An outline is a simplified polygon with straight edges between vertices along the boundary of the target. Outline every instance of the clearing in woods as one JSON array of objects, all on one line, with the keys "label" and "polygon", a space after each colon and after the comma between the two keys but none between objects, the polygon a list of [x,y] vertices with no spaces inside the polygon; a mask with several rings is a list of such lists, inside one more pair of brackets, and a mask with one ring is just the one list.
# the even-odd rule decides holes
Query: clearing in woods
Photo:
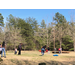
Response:
[{"label": "clearing in woods", "polygon": [[60,56],[53,56],[53,54],[51,51],[50,54],[46,53],[45,52],[44,56],[41,56],[41,52],[35,51],[23,51],[22,50],[21,55],[17,55],[17,53],[15,56],[14,51],[8,51],[6,54],[6,58],[2,57],[0,60],[0,65],[75,65],[75,52],[71,52],[67,54],[68,53],[57,54]]}]

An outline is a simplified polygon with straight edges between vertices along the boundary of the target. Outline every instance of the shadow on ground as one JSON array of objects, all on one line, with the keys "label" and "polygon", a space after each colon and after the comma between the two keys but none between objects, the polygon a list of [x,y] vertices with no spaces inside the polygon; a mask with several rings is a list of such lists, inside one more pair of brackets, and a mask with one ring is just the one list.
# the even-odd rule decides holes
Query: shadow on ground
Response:
[{"label": "shadow on ground", "polygon": [[[18,65],[75,65],[75,56],[74,58],[73,56],[68,59],[69,60],[63,61],[64,60],[60,61],[50,60],[46,60],[48,59],[41,61],[43,60],[35,60],[37,61],[31,60],[23,60],[13,59],[9,59],[6,61],[11,62],[9,65],[12,65],[12,63]],[[2,65],[6,65],[8,64],[4,61],[3,60],[1,57],[0,60],[0,66],[2,64]],[[3,62],[5,63],[1,63],[1,62]],[[41,55],[40,54],[40,56],[41,56]],[[72,59],[72,60],[71,61],[71,59]]]},{"label": "shadow on ground", "polygon": [[0,65],[2,63],[3,59],[1,57],[0,60]]},{"label": "shadow on ground", "polygon": [[0,57],[0,62],[3,61],[2,57],[1,59]]},{"label": "shadow on ground", "polygon": [[19,60],[11,61],[17,65],[75,65],[75,61],[60,61],[62,62],[56,61],[48,61],[40,62],[42,61],[37,61],[37,63],[33,61],[26,60],[20,61],[21,60]]},{"label": "shadow on ground", "polygon": [[42,63],[44,62],[37,64],[39,65],[46,65],[46,63]]},{"label": "shadow on ground", "polygon": [[56,61],[46,61],[44,62],[48,65],[75,65],[75,61],[67,61],[69,62],[65,61],[60,61],[62,62]]},{"label": "shadow on ground", "polygon": [[38,55],[41,56],[43,55]]}]

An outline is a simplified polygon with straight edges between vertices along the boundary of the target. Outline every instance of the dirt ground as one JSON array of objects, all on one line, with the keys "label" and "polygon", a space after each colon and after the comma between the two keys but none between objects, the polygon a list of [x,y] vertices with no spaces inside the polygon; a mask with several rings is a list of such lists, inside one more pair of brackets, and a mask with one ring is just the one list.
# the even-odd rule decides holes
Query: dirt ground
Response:
[{"label": "dirt ground", "polygon": [[2,57],[0,61],[0,65],[75,65],[75,52],[71,52],[67,54],[67,53],[58,54],[58,56],[52,56],[54,55],[51,51],[50,54],[46,53],[45,52],[44,56],[41,56],[41,53],[37,51],[22,51],[20,56],[19,54],[18,56],[18,52],[15,56],[14,51],[8,51],[6,54],[6,58]]}]

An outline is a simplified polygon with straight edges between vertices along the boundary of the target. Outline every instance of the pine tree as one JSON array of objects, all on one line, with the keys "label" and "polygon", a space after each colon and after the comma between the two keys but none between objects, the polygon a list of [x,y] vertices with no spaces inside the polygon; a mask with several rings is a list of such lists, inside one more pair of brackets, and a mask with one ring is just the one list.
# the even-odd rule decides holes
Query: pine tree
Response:
[{"label": "pine tree", "polygon": [[2,19],[4,19],[1,13],[0,14],[0,26],[4,27],[4,20]]},{"label": "pine tree", "polygon": [[62,44],[62,37],[63,37],[68,24],[66,24],[67,22],[64,16],[58,12],[55,14],[55,18],[54,16],[53,19],[55,22],[57,32],[57,36],[60,42],[60,48]]},{"label": "pine tree", "polygon": [[41,25],[42,28],[46,29],[46,25],[44,20],[42,20]]}]

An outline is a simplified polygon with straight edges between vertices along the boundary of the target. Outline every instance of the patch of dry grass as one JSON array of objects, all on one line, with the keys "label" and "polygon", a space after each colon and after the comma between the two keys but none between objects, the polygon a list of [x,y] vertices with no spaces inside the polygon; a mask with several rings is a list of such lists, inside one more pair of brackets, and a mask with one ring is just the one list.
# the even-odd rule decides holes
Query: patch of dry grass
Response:
[{"label": "patch of dry grass", "polygon": [[3,65],[40,65],[38,64],[47,65],[75,65],[75,52],[71,52],[68,54],[57,54],[60,56],[53,56],[53,55],[51,52],[50,54],[46,53],[45,52],[44,56],[41,56],[41,53],[37,51],[22,51],[21,55],[15,55],[14,52],[10,51],[9,50],[6,54],[6,58],[3,57],[3,59],[2,57],[3,61],[0,61],[0,64]]}]

